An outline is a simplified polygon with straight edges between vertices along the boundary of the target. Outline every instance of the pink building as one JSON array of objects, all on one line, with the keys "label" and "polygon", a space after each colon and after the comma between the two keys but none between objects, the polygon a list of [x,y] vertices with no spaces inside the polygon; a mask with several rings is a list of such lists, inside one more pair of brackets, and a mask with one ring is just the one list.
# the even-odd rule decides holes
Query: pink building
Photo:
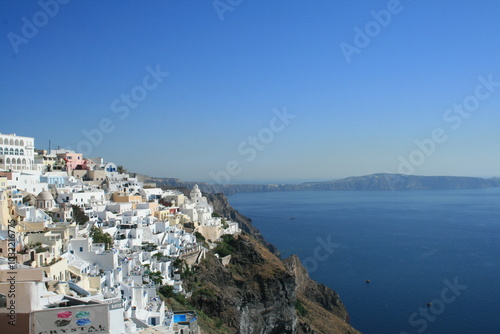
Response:
[{"label": "pink building", "polygon": [[66,153],[61,153],[57,154],[58,157],[64,159],[66,163],[66,166],[67,170],[83,169],[87,169],[86,166],[87,165],[85,160],[83,159],[83,155],[80,153],[68,152],[64,152]]}]

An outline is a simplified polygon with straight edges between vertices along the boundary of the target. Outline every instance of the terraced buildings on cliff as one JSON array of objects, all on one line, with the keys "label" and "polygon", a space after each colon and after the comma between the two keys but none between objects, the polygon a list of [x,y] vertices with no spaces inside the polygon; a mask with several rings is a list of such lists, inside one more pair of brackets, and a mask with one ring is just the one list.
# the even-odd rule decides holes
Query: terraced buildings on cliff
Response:
[{"label": "terraced buildings on cliff", "polygon": [[[2,135],[2,161],[0,199],[0,216],[2,228],[0,232],[0,331],[7,333],[31,333],[31,327],[38,333],[63,333],[67,330],[102,333],[141,333],[150,328],[166,333],[176,333],[182,329],[186,334],[199,332],[195,313],[174,314],[158,296],[158,286],[170,286],[173,293],[183,293],[183,286],[177,266],[180,262],[191,265],[203,259],[209,243],[199,244],[200,239],[215,241],[225,234],[235,235],[240,232],[238,224],[213,215],[213,209],[196,186],[188,197],[177,191],[164,191],[158,188],[143,187],[141,182],[127,174],[120,172],[115,164],[103,162],[102,158],[84,159],[81,154],[64,150],[25,155],[33,150],[34,138]],[[77,317],[78,312],[88,317]],[[17,164],[18,155],[21,163]]]},{"label": "terraced buildings on cliff", "polygon": [[259,238],[258,232],[229,206],[227,200],[210,195],[211,202],[217,205],[216,210],[195,184],[190,191],[164,190],[140,181],[112,162],[106,162],[101,158],[85,158],[81,154],[66,150],[38,151],[32,154],[34,138],[3,135],[0,156],[4,164],[0,171],[0,332],[52,334],[69,333],[201,333],[200,325],[208,333],[357,333],[348,324],[347,313],[335,292],[310,280],[297,257],[282,261],[253,237],[242,233],[241,228]]}]

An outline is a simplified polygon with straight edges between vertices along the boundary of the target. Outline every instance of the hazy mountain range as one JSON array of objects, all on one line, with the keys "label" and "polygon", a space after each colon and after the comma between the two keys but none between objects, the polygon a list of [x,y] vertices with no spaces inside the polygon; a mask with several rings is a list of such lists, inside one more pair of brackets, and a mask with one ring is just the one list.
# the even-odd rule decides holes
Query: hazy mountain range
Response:
[{"label": "hazy mountain range", "polygon": [[155,183],[157,187],[174,188],[192,188],[194,184],[198,184],[201,190],[208,193],[217,193],[221,192],[228,195],[241,192],[297,191],[317,190],[330,191],[337,191],[344,190],[361,191],[365,190],[376,191],[388,191],[454,189],[465,189],[492,188],[500,186],[500,178],[459,177],[451,176],[424,176],[381,173],[362,176],[350,177],[331,181],[311,182],[307,182],[296,184],[214,184],[199,182],[187,182],[174,178],[161,178],[153,177],[137,174],[140,180],[147,183]]}]

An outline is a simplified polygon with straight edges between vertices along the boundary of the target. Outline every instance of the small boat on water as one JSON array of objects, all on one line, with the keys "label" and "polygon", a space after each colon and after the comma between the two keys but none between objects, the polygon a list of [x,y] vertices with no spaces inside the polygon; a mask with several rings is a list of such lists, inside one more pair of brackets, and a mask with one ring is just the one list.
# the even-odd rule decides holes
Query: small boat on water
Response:
[{"label": "small boat on water", "polygon": [[289,217],[290,220],[294,220],[296,218],[294,217]]}]

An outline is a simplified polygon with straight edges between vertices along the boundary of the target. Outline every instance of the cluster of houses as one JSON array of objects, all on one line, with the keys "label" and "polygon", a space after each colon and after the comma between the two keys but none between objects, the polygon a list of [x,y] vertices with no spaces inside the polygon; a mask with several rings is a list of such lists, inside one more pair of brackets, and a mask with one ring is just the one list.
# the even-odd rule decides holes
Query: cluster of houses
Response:
[{"label": "cluster of houses", "polygon": [[196,185],[188,195],[178,190],[163,190],[151,184],[144,184],[115,164],[99,158],[85,158],[81,154],[61,149],[47,151],[34,149],[34,138],[0,134],[0,333],[58,334],[67,333],[149,333],[182,334],[199,333],[196,314],[192,311],[172,312],[158,294],[159,287],[168,286],[174,294],[184,294],[181,276],[182,265],[189,266],[198,263],[223,235],[241,233],[238,224],[215,215],[212,207]]}]

